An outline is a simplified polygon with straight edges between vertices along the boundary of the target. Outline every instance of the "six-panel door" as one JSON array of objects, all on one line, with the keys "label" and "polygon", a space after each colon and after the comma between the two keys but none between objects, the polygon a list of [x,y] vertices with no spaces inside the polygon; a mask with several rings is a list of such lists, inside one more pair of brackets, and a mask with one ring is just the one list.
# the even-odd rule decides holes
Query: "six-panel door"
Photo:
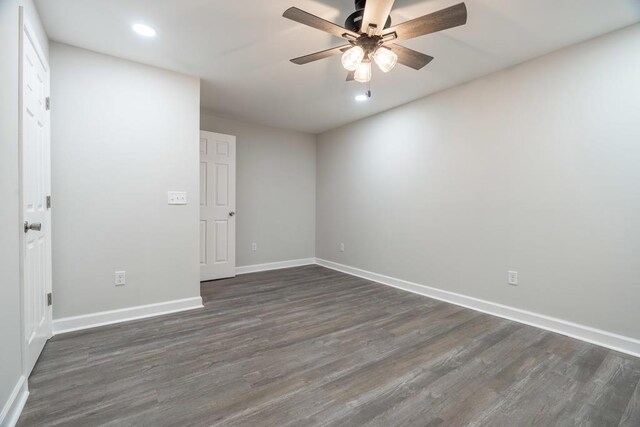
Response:
[{"label": "six-panel door", "polygon": [[235,136],[220,134],[211,132],[201,131],[200,142],[200,255],[201,281],[211,280],[235,276],[235,224],[236,220],[235,211],[235,157],[236,151]]},{"label": "six-panel door", "polygon": [[49,112],[46,105],[48,93],[49,77],[48,67],[37,43],[30,33],[29,28],[24,26],[21,65],[22,89],[21,93],[22,113],[21,125],[22,129],[21,149],[22,165],[22,213],[25,224],[23,248],[23,286],[25,357],[25,375],[30,374],[47,340],[51,335],[51,309],[48,303],[47,295],[51,289],[51,242],[50,215],[47,204],[47,197],[50,193],[50,155]]}]

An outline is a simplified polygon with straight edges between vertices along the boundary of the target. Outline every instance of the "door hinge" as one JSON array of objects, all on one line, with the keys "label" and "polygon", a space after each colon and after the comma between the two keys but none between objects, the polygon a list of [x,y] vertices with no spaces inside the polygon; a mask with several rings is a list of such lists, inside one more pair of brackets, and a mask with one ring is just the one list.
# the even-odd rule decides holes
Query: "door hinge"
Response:
[{"label": "door hinge", "polygon": [[50,306],[52,305],[52,293],[48,293],[47,296],[47,305]]},{"label": "door hinge", "polygon": [[51,197],[52,196],[48,195],[46,197],[46,208],[49,209],[51,208]]},{"label": "door hinge", "polygon": [[46,97],[45,102],[46,109],[47,111],[50,110],[50,97]]}]

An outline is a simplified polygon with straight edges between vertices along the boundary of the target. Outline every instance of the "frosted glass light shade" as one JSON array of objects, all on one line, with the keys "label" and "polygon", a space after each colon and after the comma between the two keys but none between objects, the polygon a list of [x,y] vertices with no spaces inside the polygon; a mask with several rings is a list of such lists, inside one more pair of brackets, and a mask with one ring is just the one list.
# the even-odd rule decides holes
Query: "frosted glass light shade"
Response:
[{"label": "frosted glass light shade", "polygon": [[363,83],[369,82],[371,79],[371,61],[367,61],[361,63],[355,71],[354,80]]},{"label": "frosted glass light shade", "polygon": [[373,56],[374,60],[380,69],[382,71],[386,73],[392,70],[395,66],[398,58],[396,54],[388,48],[379,47]]},{"label": "frosted glass light shade", "polygon": [[132,25],[132,29],[137,33],[142,36],[147,37],[155,37],[156,35],[156,30],[149,26],[144,24],[137,23]]},{"label": "frosted glass light shade", "polygon": [[342,58],[342,63],[344,68],[349,71],[355,71],[362,62],[365,55],[364,50],[360,46],[356,46],[343,53]]}]

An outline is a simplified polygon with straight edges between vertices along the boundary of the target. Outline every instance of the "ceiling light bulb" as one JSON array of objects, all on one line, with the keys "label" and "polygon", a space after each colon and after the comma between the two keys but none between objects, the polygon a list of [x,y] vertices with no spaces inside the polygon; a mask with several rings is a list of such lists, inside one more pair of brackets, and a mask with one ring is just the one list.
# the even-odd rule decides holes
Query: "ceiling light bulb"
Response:
[{"label": "ceiling light bulb", "polygon": [[360,46],[356,46],[343,53],[342,57],[342,63],[344,68],[349,71],[355,71],[361,63],[365,55],[364,50]]},{"label": "ceiling light bulb", "polygon": [[354,79],[359,82],[364,83],[371,81],[371,62],[367,60],[366,62],[363,62],[359,65],[354,74]]},{"label": "ceiling light bulb", "polygon": [[389,49],[384,47],[379,47],[373,56],[374,60],[380,69],[384,72],[388,72],[394,68],[397,62],[398,57],[394,52]]},{"label": "ceiling light bulb", "polygon": [[146,25],[142,24],[133,24],[132,29],[137,33],[145,37],[152,37],[156,36],[156,31],[152,28]]}]

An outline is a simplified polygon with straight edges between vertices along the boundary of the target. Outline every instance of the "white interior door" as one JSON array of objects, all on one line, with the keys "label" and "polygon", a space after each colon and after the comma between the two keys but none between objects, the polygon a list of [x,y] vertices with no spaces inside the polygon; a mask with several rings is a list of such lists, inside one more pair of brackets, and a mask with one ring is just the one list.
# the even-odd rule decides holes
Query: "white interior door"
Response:
[{"label": "white interior door", "polygon": [[49,68],[40,48],[28,25],[22,24],[23,31],[21,46],[21,144],[22,178],[21,183],[22,215],[24,223],[24,237],[22,241],[23,319],[25,353],[24,357],[26,375],[31,372],[47,340],[51,335],[51,307],[48,300],[48,295],[51,291],[51,236],[49,203],[50,185],[50,142],[48,101],[49,87]]},{"label": "white interior door", "polygon": [[235,276],[235,227],[236,219],[235,208],[236,196],[235,192],[236,170],[236,136],[201,131],[200,136],[200,252],[201,280],[205,281]]}]

